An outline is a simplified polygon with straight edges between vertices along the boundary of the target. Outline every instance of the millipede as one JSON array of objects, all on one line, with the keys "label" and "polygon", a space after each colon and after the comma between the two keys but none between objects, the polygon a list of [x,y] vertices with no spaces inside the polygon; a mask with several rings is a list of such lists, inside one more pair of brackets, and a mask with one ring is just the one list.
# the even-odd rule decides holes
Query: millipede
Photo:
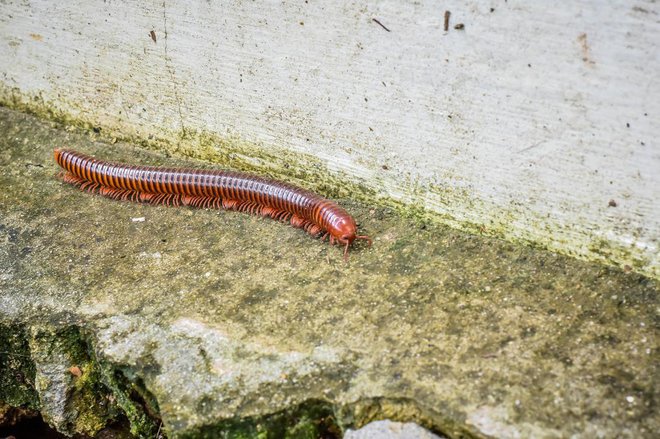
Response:
[{"label": "millipede", "polygon": [[356,222],[350,214],[336,203],[305,189],[279,181],[241,172],[232,171],[128,165],[100,160],[88,155],[64,148],[58,148],[54,150],[55,161],[65,170],[60,175],[63,181],[84,190],[118,200],[127,200],[150,204],[161,204],[171,206],[188,206],[200,208],[221,208],[261,215],[285,222],[302,229],[315,237],[321,236],[324,241],[329,237],[330,243],[344,245],[344,259],[348,257],[349,246],[357,239],[366,240],[371,247],[372,241],[367,235],[358,235]]}]

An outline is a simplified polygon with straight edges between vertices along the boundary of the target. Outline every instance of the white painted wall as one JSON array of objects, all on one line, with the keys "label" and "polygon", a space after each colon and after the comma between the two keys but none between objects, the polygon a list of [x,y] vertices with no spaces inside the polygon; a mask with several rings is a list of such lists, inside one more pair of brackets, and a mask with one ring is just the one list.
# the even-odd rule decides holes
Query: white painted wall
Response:
[{"label": "white painted wall", "polygon": [[[480,224],[509,238],[536,241],[553,249],[623,265],[636,263],[637,270],[659,277],[660,195],[660,6],[654,0],[511,1],[288,1],[32,1],[4,0],[0,17],[0,79],[5,95],[14,87],[22,98],[38,94],[69,114],[103,125],[144,136],[152,132],[178,132],[182,127],[238,136],[265,147],[276,146],[321,158],[332,171],[343,171],[389,197],[420,205],[447,215],[449,224]],[[444,10],[452,10],[450,32],[443,32]],[[371,19],[378,19],[392,31],[387,32]],[[464,30],[452,29],[459,22],[466,24]],[[611,198],[618,206],[607,207]]]}]

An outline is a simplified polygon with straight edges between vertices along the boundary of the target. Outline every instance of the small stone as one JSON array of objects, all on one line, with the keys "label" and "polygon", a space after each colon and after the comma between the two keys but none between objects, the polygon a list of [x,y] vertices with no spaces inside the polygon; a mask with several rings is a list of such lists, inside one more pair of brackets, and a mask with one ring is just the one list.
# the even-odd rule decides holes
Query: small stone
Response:
[{"label": "small stone", "polygon": [[402,423],[385,420],[372,422],[356,430],[348,429],[345,434],[344,438],[349,439],[441,439],[441,437],[414,423]]},{"label": "small stone", "polygon": [[79,378],[80,377],[82,376],[82,372],[80,368],[77,366],[73,366],[69,368],[69,372],[74,376]]},{"label": "small stone", "polygon": [[633,403],[634,403],[635,398],[632,396],[627,396],[626,398],[627,402],[632,404]]}]

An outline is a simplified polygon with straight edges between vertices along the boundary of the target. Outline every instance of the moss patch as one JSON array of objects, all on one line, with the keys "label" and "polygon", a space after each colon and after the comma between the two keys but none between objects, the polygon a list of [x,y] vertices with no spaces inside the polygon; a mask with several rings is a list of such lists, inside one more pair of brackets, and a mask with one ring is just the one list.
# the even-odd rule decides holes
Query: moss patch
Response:
[{"label": "moss patch", "polygon": [[248,439],[253,438],[265,439],[286,438],[316,439],[321,438],[330,439],[342,437],[342,431],[336,423],[331,405],[320,401],[308,401],[303,404],[281,412],[253,418],[230,419],[212,426],[202,427],[194,431],[190,431],[178,437],[191,439],[206,438]]},{"label": "moss patch", "polygon": [[0,401],[14,407],[22,407],[36,410],[40,409],[38,394],[34,386],[35,374],[35,367],[30,355],[27,335],[22,325],[8,325],[0,323]]}]

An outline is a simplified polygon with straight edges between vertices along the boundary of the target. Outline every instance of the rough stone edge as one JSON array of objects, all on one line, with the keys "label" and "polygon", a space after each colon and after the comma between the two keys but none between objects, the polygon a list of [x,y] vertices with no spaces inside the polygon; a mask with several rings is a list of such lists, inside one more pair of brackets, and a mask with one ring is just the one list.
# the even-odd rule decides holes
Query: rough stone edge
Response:
[{"label": "rough stone edge", "polygon": [[[172,432],[162,423],[156,398],[145,386],[139,372],[121,364],[114,364],[101,360],[93,345],[93,336],[74,324],[59,327],[41,323],[28,327],[24,324],[0,322],[0,405],[39,412],[49,424],[63,434],[71,435],[77,433],[93,435],[108,425],[127,419],[132,434],[141,437],[156,437],[161,431],[173,438],[211,438],[220,436],[230,438],[277,437],[315,438],[324,433],[341,437],[347,429],[358,429],[374,421],[387,420],[402,422],[413,422],[437,434],[453,438],[486,438],[466,424],[459,424],[447,417],[420,407],[412,399],[366,398],[344,404],[338,404],[319,398],[312,397],[286,409],[258,416],[226,419],[210,425],[196,426],[184,431]],[[68,360],[60,370],[62,377],[70,378],[70,385],[63,391],[67,401],[61,408],[72,411],[73,418],[54,419],[46,393],[53,390],[38,384],[41,357],[51,352],[56,354],[64,353]],[[70,362],[78,369],[65,368]],[[99,404],[98,400],[104,400],[107,404]],[[98,411],[100,406],[106,409]]]},{"label": "rough stone edge", "polygon": [[0,402],[12,407],[38,411],[49,425],[64,435],[82,434],[93,436],[111,423],[118,421],[124,416],[128,418],[132,433],[141,436],[156,433],[157,421],[145,415],[143,407],[132,398],[130,383],[122,382],[117,376],[117,368],[98,361],[88,339],[77,326],[67,326],[57,327],[41,324],[28,327],[24,324],[0,322]]}]

